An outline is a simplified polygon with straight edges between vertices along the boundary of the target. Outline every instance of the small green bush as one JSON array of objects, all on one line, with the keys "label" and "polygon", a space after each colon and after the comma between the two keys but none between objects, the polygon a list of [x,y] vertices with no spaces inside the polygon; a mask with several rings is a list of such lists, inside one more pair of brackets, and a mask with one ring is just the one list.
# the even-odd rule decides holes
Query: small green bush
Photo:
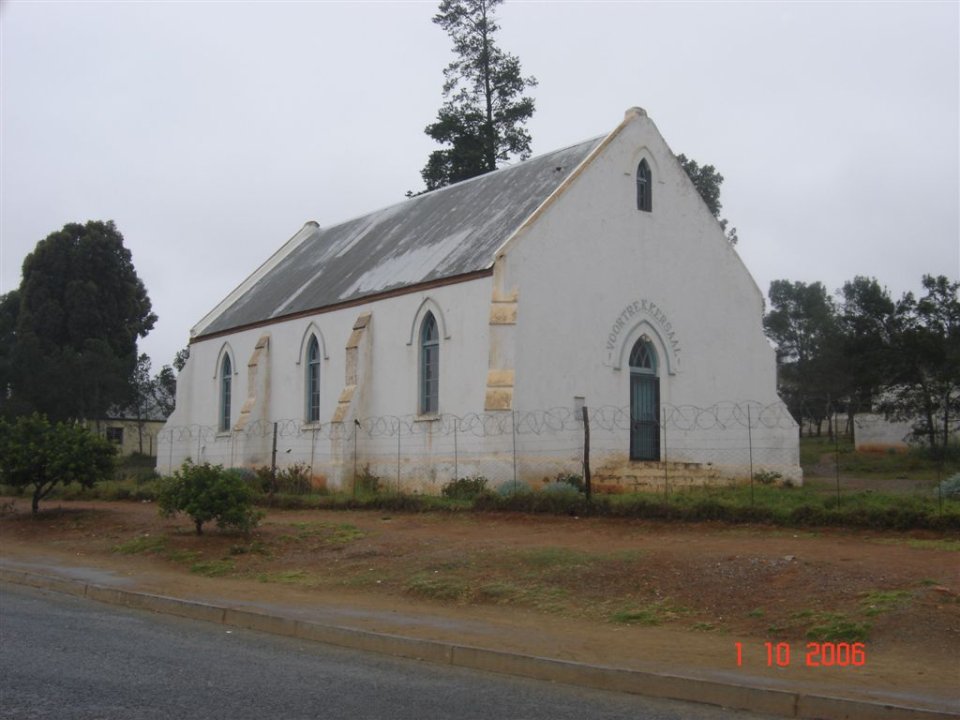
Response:
[{"label": "small green bush", "polygon": [[584,485],[583,476],[575,473],[558,473],[553,480],[553,484],[561,486],[568,485],[581,492],[584,490]]},{"label": "small green bush", "polygon": [[576,498],[580,496],[581,492],[576,486],[563,482],[556,482],[545,485],[540,492],[555,496],[567,496],[572,498]]},{"label": "small green bush", "polygon": [[296,463],[277,470],[275,484],[276,492],[284,494],[297,495],[306,495],[313,491],[312,480],[312,474],[309,466],[305,463]]},{"label": "small green bush", "polygon": [[782,480],[782,474],[778,472],[774,471],[761,470],[754,473],[753,477],[756,482],[763,485],[773,485]]},{"label": "small green bush", "polygon": [[524,482],[509,480],[502,483],[496,488],[497,494],[503,497],[507,497],[515,495],[526,494],[530,494],[531,492],[530,487]]},{"label": "small green bush", "polygon": [[486,492],[487,478],[482,476],[473,476],[452,480],[442,486],[441,493],[444,498],[468,500],[472,499]]},{"label": "small green bush", "polygon": [[955,500],[960,500],[960,473],[956,473],[940,483],[937,491],[938,495],[946,499]]},{"label": "small green bush", "polygon": [[363,467],[361,471],[354,479],[354,490],[355,494],[366,495],[377,495],[380,491],[381,478],[371,472],[369,464]]},{"label": "small green bush", "polygon": [[248,534],[258,523],[261,515],[253,509],[254,492],[237,474],[224,470],[222,466],[207,463],[196,465],[187,460],[171,478],[163,482],[157,498],[160,511],[163,516],[172,516],[182,511],[194,520],[197,535],[202,534],[204,523],[215,520],[219,528],[232,528]]}]

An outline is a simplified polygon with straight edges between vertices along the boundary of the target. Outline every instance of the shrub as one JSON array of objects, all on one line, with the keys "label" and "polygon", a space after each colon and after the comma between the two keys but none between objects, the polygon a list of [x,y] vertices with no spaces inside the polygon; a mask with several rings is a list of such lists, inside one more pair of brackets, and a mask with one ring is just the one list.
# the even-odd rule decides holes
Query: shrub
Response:
[{"label": "shrub", "polygon": [[380,486],[381,478],[371,472],[371,471],[368,463],[354,480],[354,489],[355,493],[366,495],[377,495],[380,491]]},{"label": "shrub", "polygon": [[297,463],[278,470],[276,473],[276,478],[275,482],[276,492],[284,494],[300,495],[309,494],[312,490],[312,474],[309,466],[305,463]]},{"label": "shrub", "polygon": [[558,473],[553,480],[553,483],[561,486],[566,485],[570,486],[579,491],[584,491],[584,484],[582,475],[574,473]]},{"label": "shrub", "polygon": [[247,467],[234,467],[223,470],[224,472],[237,477],[254,491],[255,494],[262,492],[263,488],[261,486],[260,478],[256,471]]},{"label": "shrub", "polygon": [[202,534],[203,524],[214,519],[220,528],[231,528],[247,533],[257,525],[261,516],[253,507],[254,492],[237,474],[209,464],[196,465],[187,460],[171,478],[164,481],[157,498],[161,514],[166,517],[182,512],[193,519],[197,534]]},{"label": "shrub", "polygon": [[775,484],[783,478],[782,474],[775,471],[762,470],[755,472],[753,477],[756,482],[763,485],[771,485]]},{"label": "shrub", "polygon": [[75,482],[84,487],[91,487],[96,483],[111,477],[114,467],[115,446],[92,433],[82,425],[63,423],[51,424],[45,416],[35,413],[29,416],[21,416],[11,424],[0,419],[0,479],[6,484],[21,489],[33,487],[32,514],[38,514],[40,500],[48,496],[58,484],[68,485]]},{"label": "shrub", "polygon": [[544,486],[541,492],[556,496],[568,496],[572,498],[578,497],[581,493],[580,489],[576,486],[565,482],[555,482]]},{"label": "shrub", "polygon": [[443,485],[441,492],[443,497],[454,499],[468,500],[473,499],[485,492],[488,479],[482,476],[472,476],[453,480]]},{"label": "shrub", "polygon": [[500,484],[496,489],[497,494],[504,497],[523,494],[527,494],[531,493],[530,487],[524,482],[509,480]]},{"label": "shrub", "polygon": [[938,494],[946,499],[955,500],[960,500],[960,473],[956,473],[940,483],[938,489]]}]

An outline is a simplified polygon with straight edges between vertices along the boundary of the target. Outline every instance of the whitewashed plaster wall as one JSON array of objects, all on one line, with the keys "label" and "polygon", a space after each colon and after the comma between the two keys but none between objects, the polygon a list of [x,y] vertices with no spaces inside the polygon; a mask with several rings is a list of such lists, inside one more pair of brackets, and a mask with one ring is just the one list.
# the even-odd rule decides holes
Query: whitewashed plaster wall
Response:
[{"label": "whitewashed plaster wall", "polygon": [[[372,312],[369,328],[371,371],[362,375],[365,402],[345,419],[345,424],[372,416],[416,417],[418,410],[419,329],[427,310],[434,313],[440,329],[440,412],[463,415],[483,408],[487,368],[488,326],[491,280],[487,277],[285,321],[192,342],[189,359],[178,380],[177,407],[165,426],[168,442],[161,445],[157,467],[162,473],[173,470],[186,458],[235,466],[269,465],[272,428],[246,428],[242,445],[237,432],[217,432],[220,401],[220,364],[224,351],[231,354],[233,368],[231,412],[231,427],[235,427],[248,392],[248,362],[259,339],[268,334],[269,391],[259,399],[255,418],[265,422],[292,421],[286,425],[306,426],[306,374],[305,357],[310,333],[316,333],[321,347],[320,425],[330,425],[345,385],[346,361],[345,347],[358,317],[366,312]],[[278,457],[278,465],[305,461],[303,447]],[[323,446],[317,454],[321,457],[332,457],[337,453]],[[266,439],[251,450],[251,435]],[[425,436],[431,420],[423,419]],[[362,436],[360,442],[372,443]]]},{"label": "whitewashed plaster wall", "polygon": [[[232,412],[235,425],[248,391],[248,362],[260,337],[269,334],[269,384],[254,416],[264,421],[292,421],[278,440],[278,465],[305,461],[334,488],[353,478],[352,419],[380,418],[378,426],[356,435],[356,457],[373,472],[415,490],[436,491],[449,478],[479,473],[500,481],[514,473],[528,479],[578,469],[580,428],[519,438],[520,461],[511,457],[512,434],[473,432],[451,435],[439,420],[417,419],[420,322],[428,308],[437,316],[441,337],[440,413],[463,417],[484,412],[488,370],[515,370],[511,410],[491,414],[508,429],[515,416],[557,407],[571,408],[579,395],[591,407],[629,407],[629,352],[642,332],[652,338],[658,354],[662,404],[706,408],[718,403],[753,403],[758,407],[777,403],[774,355],[762,332],[763,296],[649,118],[634,112],[578,176],[501,250],[495,275],[193,342],[189,362],[179,378],[177,407],[161,437],[157,466],[167,473],[188,457],[234,466],[270,464],[270,437],[263,432],[217,433],[220,356],[229,349],[234,367]],[[666,459],[721,465],[728,476],[747,476],[747,428],[730,424],[683,433],[670,428]],[[361,375],[362,399],[336,434],[329,431],[346,380],[345,346],[359,315],[372,312],[368,329],[370,372]],[[773,429],[757,423],[752,433],[757,465],[800,480],[797,427],[790,418]],[[305,425],[305,351],[310,330],[316,331],[322,348],[320,426]],[[491,348],[490,300],[515,292],[518,296],[517,325],[502,334],[506,346]],[[594,449],[614,462],[627,463],[629,429],[593,435]],[[653,174],[653,212],[636,210],[636,167],[645,157]]]},{"label": "whitewashed plaster wall", "polygon": [[[644,332],[652,339],[658,355],[662,404],[706,408],[719,402],[777,404],[774,354],[762,331],[763,295],[649,118],[636,116],[612,139],[529,228],[523,231],[504,248],[503,291],[519,290],[515,405],[519,408],[550,402],[573,405],[575,395],[584,397],[587,406],[629,406],[629,353],[634,343]],[[672,459],[726,464],[733,473],[742,475],[749,458],[746,426],[683,434],[673,430]],[[797,481],[800,477],[797,428],[788,417],[782,429],[755,427],[753,440],[763,464]],[[635,169],[644,157],[653,172],[652,213],[637,210]],[[619,439],[621,453],[628,453],[626,437]]]}]

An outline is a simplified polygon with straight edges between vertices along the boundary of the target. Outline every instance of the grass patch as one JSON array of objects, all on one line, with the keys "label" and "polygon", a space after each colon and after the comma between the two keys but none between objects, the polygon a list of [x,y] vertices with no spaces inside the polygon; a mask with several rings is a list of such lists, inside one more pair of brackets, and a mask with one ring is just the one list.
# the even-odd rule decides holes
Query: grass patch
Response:
[{"label": "grass patch", "polygon": [[[959,453],[949,451],[945,462],[933,456],[928,449],[920,447],[911,448],[905,452],[889,451],[857,452],[851,439],[843,437],[839,442],[839,464],[841,474],[846,475],[884,479],[907,478],[920,481],[932,481],[960,470]],[[822,459],[833,470],[837,445],[834,440],[827,437],[801,437],[800,442],[800,463],[806,474],[814,471]],[[828,453],[830,458],[824,458]]]},{"label": "grass patch", "polygon": [[673,604],[666,599],[640,607],[628,607],[612,614],[609,619],[614,623],[625,624],[634,624],[652,626],[677,619],[681,616],[690,612],[687,608]]},{"label": "grass patch", "polygon": [[187,563],[194,563],[201,556],[200,552],[187,550],[174,550],[166,553],[166,557],[170,560],[174,562],[186,564]]},{"label": "grass patch", "polygon": [[469,586],[464,580],[454,577],[442,576],[435,574],[417,573],[406,582],[404,589],[408,592],[416,596],[434,600],[449,601],[456,601],[466,598],[469,593]]},{"label": "grass patch", "polygon": [[257,554],[266,557],[270,556],[269,548],[261,540],[256,540],[246,544],[240,544],[232,545],[229,549],[229,554],[233,556],[249,554]]},{"label": "grass patch", "polygon": [[819,623],[808,628],[805,634],[807,640],[823,642],[866,642],[871,627],[869,623],[852,621],[840,614],[823,613],[819,617]]},{"label": "grass patch", "polygon": [[545,547],[533,549],[518,551],[515,556],[522,564],[535,569],[552,569],[577,566],[585,564],[591,559],[589,555],[580,551],[561,547]]},{"label": "grass patch", "polygon": [[874,591],[870,592],[862,599],[860,604],[864,614],[868,616],[874,616],[900,608],[907,604],[913,597],[911,592],[903,590],[896,590],[894,591]]},{"label": "grass patch", "polygon": [[231,558],[217,560],[197,562],[191,565],[190,570],[191,573],[197,574],[209,577],[221,577],[231,573],[235,570],[235,564]]},{"label": "grass patch", "polygon": [[310,581],[311,577],[306,571],[299,569],[272,573],[261,573],[257,575],[257,581],[265,583],[292,584],[306,584]]},{"label": "grass patch", "polygon": [[167,542],[165,538],[156,536],[142,535],[112,547],[112,551],[122,554],[131,555],[153,553],[159,553],[164,550]]},{"label": "grass patch", "polygon": [[513,601],[521,597],[525,593],[522,589],[513,583],[505,582],[497,582],[484,585],[478,588],[477,595],[478,599],[485,602],[506,603]]}]

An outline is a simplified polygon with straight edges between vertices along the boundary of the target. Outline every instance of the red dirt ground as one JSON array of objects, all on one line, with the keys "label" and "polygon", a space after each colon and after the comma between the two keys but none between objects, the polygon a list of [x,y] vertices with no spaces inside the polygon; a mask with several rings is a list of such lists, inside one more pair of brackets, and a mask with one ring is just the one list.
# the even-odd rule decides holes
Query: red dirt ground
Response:
[{"label": "red dirt ground", "polygon": [[[160,519],[154,505],[143,503],[52,502],[38,520],[30,517],[27,499],[0,499],[0,559],[27,567],[75,565],[107,571],[147,590],[186,597],[219,597],[241,602],[309,609],[351,609],[353,625],[479,645],[490,644],[489,627],[499,627],[498,645],[506,649],[603,664],[681,669],[698,668],[733,677],[742,672],[840,692],[883,692],[955,701],[960,680],[960,540],[956,535],[778,528],[500,514],[388,514],[364,511],[270,511],[251,539],[210,530],[202,537],[194,536],[189,519]],[[866,632],[864,667],[806,667],[806,633],[818,627],[857,628]],[[790,668],[766,667],[765,642],[790,643],[793,655]],[[736,667],[736,642],[743,643],[743,668]]]}]

